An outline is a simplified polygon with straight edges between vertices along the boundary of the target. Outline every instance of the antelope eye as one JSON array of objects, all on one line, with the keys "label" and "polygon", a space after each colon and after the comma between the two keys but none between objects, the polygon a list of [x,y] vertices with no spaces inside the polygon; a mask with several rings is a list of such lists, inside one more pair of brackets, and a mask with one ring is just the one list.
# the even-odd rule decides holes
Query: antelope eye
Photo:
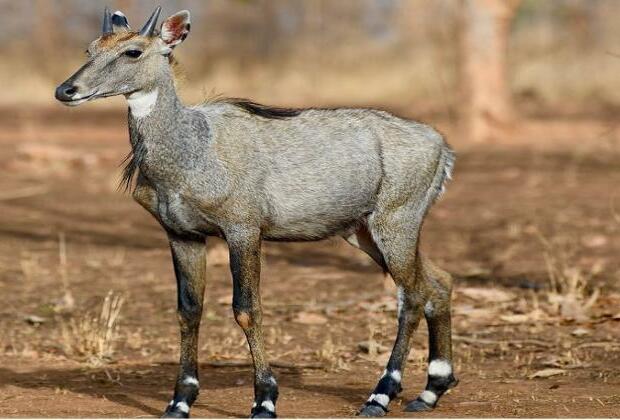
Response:
[{"label": "antelope eye", "polygon": [[133,58],[137,58],[141,56],[142,52],[143,51],[137,50],[127,50],[124,54],[129,57]]}]

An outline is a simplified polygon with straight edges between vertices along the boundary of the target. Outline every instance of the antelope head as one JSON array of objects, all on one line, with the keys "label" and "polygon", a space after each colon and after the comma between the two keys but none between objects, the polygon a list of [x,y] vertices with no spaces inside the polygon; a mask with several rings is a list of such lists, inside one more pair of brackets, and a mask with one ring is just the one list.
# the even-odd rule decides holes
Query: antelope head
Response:
[{"label": "antelope head", "polygon": [[186,38],[190,30],[190,14],[185,9],[167,18],[162,24],[159,30],[155,27],[162,7],[158,7],[139,31],[132,31],[124,14],[118,10],[113,14],[106,8],[104,12],[101,36],[90,43],[86,51],[87,62],[55,90],[55,98],[65,105],[74,106],[94,99],[124,94],[128,98],[155,89],[158,81],[170,71],[170,58],[173,48]]}]

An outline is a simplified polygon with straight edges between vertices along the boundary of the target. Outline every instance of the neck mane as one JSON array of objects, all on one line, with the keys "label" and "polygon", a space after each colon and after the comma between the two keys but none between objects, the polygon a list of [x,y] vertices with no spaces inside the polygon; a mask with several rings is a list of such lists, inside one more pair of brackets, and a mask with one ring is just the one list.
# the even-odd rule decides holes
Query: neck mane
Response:
[{"label": "neck mane", "polygon": [[177,94],[172,73],[168,68],[160,80],[152,86],[125,96],[129,105],[128,116],[131,150],[123,161],[124,168],[119,187],[126,191],[130,189],[134,178],[144,160],[147,148],[145,143],[152,143],[151,140],[157,142],[168,137],[165,133],[175,129],[178,122],[179,113],[183,111],[184,107]]}]

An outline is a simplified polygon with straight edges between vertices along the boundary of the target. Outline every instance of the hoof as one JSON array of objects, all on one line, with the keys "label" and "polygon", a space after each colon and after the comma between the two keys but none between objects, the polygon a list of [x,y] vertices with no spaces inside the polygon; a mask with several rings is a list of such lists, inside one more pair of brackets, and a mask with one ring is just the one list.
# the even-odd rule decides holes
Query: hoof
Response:
[{"label": "hoof", "polygon": [[407,404],[404,410],[404,411],[409,412],[414,412],[429,411],[433,410],[434,407],[433,407],[420,399],[416,399]]},{"label": "hoof", "polygon": [[256,411],[251,414],[250,418],[277,418],[277,416],[275,413],[265,409],[261,409]]},{"label": "hoof", "polygon": [[179,410],[177,406],[168,405],[168,406],[162,416],[162,418],[189,418],[189,411],[187,408],[186,412]]},{"label": "hoof", "polygon": [[387,411],[381,407],[377,405],[365,405],[362,409],[359,414],[360,417],[382,417],[386,415]]},{"label": "hoof", "polygon": [[166,410],[162,416],[162,418],[189,418],[189,413],[184,413],[180,411],[176,410]]}]

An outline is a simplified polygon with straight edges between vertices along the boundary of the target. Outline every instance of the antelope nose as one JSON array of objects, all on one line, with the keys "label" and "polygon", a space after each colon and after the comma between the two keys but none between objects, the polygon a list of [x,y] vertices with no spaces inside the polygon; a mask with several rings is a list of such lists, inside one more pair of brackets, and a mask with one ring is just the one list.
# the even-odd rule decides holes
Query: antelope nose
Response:
[{"label": "antelope nose", "polygon": [[67,101],[71,101],[73,96],[76,94],[78,89],[74,85],[68,84],[64,84],[64,83],[57,87],[55,92],[55,96],[57,100],[66,102]]}]

